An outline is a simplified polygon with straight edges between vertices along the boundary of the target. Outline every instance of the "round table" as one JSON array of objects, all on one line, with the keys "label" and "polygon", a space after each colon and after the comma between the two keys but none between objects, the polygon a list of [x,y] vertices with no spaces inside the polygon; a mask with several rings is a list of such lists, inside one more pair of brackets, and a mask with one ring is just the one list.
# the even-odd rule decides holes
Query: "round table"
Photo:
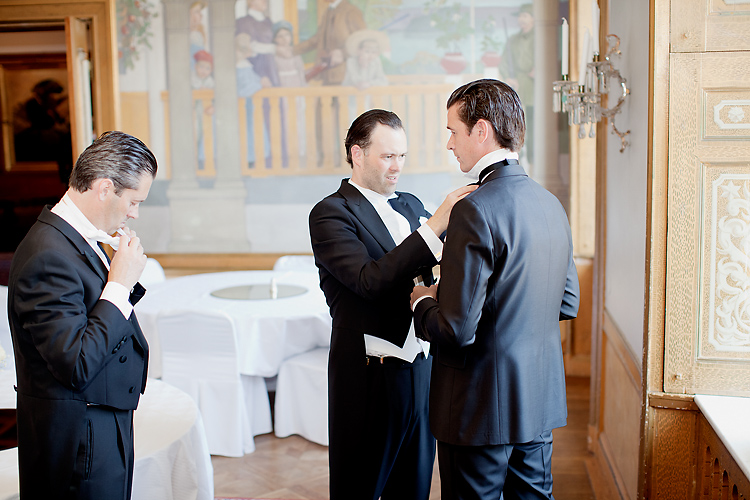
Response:
[{"label": "round table", "polygon": [[[184,392],[159,380],[149,379],[145,394],[141,397],[138,408],[134,413],[134,441],[135,457],[132,496],[132,500],[177,500],[187,498],[199,500],[214,500],[213,470],[201,416],[193,400]],[[0,500],[18,499],[18,467],[17,448],[0,451]]]},{"label": "round table", "polygon": [[[172,309],[190,309],[194,311],[222,311],[229,315],[235,323],[239,356],[239,369],[242,374],[251,376],[272,377],[278,373],[281,363],[287,358],[316,348],[330,346],[331,319],[324,295],[320,289],[317,273],[285,271],[236,271],[228,272],[199,274],[173,278],[151,286],[135,308],[138,320],[150,346],[149,375],[153,377],[161,377],[161,355],[156,324],[156,318],[160,311]],[[230,288],[249,285],[269,286],[267,297],[238,299],[216,297],[211,293]],[[271,298],[273,287],[278,291],[299,287],[305,288],[305,292],[284,297],[282,293],[277,293],[277,298]]]}]

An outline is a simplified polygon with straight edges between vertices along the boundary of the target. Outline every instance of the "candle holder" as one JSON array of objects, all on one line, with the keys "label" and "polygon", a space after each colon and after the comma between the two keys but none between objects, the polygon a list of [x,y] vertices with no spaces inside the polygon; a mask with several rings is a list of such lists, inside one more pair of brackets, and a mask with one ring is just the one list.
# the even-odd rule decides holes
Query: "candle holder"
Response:
[{"label": "candle holder", "polygon": [[[612,125],[612,133],[617,135],[621,141],[621,154],[629,144],[626,138],[630,131],[620,132],[615,125],[615,116],[620,110],[630,92],[627,86],[627,81],[612,64],[611,58],[621,54],[619,48],[620,38],[613,34],[609,34],[606,39],[613,39],[614,43],[606,54],[604,62],[599,60],[599,54],[594,54],[593,61],[587,64],[585,74],[582,82],[569,82],[566,74],[562,80],[553,82],[553,112],[567,112],[569,125],[579,125],[578,137],[582,139],[586,136],[585,125],[591,124],[588,137],[595,138],[595,125],[604,117],[608,118]],[[608,95],[613,86],[621,88],[621,94],[616,104],[610,108],[603,108],[601,104],[603,95]]]}]

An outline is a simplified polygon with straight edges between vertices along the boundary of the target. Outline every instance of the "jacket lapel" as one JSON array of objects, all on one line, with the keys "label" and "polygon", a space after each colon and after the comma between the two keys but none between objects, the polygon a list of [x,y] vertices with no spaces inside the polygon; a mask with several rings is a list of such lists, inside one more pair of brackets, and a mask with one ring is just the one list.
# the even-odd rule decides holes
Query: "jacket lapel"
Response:
[{"label": "jacket lapel", "polygon": [[339,194],[345,198],[352,213],[361,223],[386,252],[390,251],[396,246],[394,241],[379,215],[372,205],[362,194],[358,189],[348,183],[348,179],[344,179],[339,190]]},{"label": "jacket lapel", "polygon": [[480,185],[483,185],[493,180],[504,177],[513,176],[518,176],[520,175],[525,176],[527,175],[524,169],[521,165],[517,164],[511,164],[509,165],[504,165],[499,167],[494,170],[481,181]]},{"label": "jacket lapel", "polygon": [[38,218],[38,220],[54,227],[64,235],[78,251],[86,257],[92,270],[106,283],[108,275],[108,271],[106,267],[94,250],[76,230],[60,217],[50,211],[47,205]]}]

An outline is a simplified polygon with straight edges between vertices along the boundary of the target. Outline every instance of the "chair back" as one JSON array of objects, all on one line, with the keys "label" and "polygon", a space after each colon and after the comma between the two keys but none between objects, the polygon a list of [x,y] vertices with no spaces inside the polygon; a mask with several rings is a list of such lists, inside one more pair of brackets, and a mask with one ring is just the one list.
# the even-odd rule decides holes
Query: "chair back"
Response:
[{"label": "chair back", "polygon": [[139,281],[145,288],[152,284],[164,282],[166,279],[163,268],[157,260],[149,257],[145,267],[139,280]]},{"label": "chair back", "polygon": [[314,256],[310,255],[285,255],[278,258],[274,265],[273,270],[276,271],[287,271],[310,272],[317,272],[317,268],[315,265]]},{"label": "chair back", "polygon": [[209,311],[179,310],[166,310],[157,315],[157,330],[161,345],[163,365],[162,377],[166,381],[175,376],[186,376],[194,380],[202,379],[215,380],[239,380],[236,334],[233,320],[226,313]]}]

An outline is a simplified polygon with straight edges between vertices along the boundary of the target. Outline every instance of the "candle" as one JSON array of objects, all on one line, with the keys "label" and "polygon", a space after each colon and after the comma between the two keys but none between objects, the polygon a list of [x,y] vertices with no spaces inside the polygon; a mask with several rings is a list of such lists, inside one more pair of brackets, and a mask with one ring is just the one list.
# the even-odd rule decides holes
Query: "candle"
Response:
[{"label": "candle", "polygon": [[590,38],[590,33],[588,28],[585,28],[584,34],[584,38],[582,46],[583,50],[580,51],[579,56],[579,68],[578,81],[581,85],[585,84],[586,66],[590,59],[589,53],[591,45]]},{"label": "candle", "polygon": [[567,20],[564,18],[562,18],[562,37],[561,48],[562,52],[561,73],[563,75],[569,75],[569,56],[568,52],[569,40],[569,26]]},{"label": "candle", "polygon": [[594,54],[599,54],[600,23],[600,9],[596,0],[592,1],[592,12],[593,30],[592,35],[593,43],[592,45]]}]

